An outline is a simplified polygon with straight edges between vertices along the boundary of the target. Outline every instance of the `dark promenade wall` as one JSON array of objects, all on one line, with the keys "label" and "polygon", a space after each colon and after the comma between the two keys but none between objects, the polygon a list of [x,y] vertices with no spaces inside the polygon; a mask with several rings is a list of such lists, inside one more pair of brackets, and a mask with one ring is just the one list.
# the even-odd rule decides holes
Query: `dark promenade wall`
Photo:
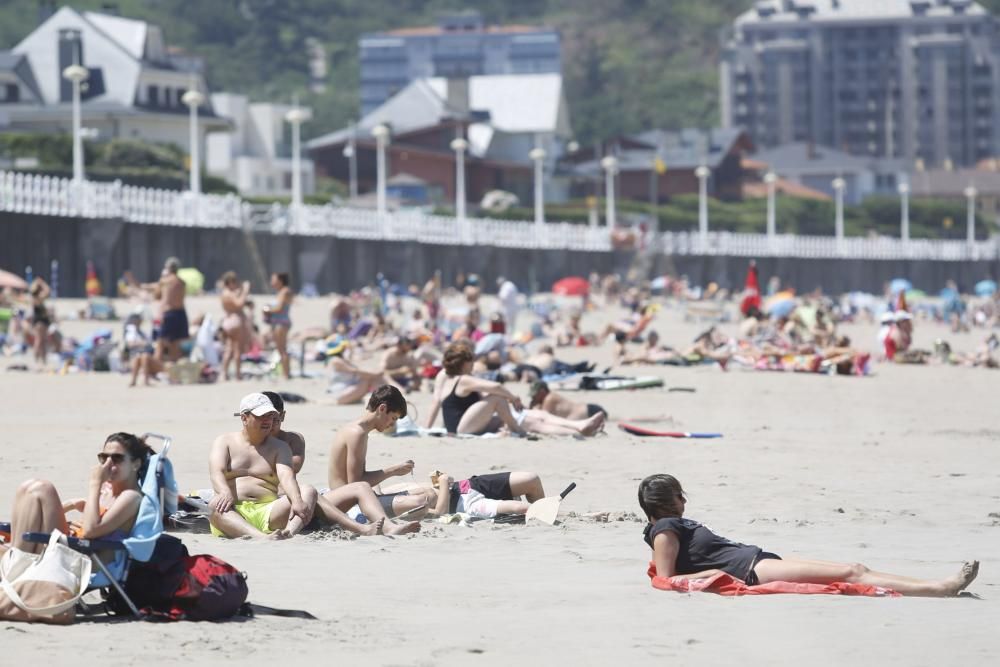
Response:
[{"label": "dark promenade wall", "polygon": [[[295,236],[276,236],[265,233],[244,234],[241,230],[195,228],[127,223],[117,220],[82,220],[33,215],[0,213],[0,268],[20,273],[30,264],[37,275],[48,278],[51,259],[60,260],[60,296],[83,296],[86,260],[94,261],[106,294],[112,294],[118,277],[129,268],[140,281],[156,280],[165,257],[177,255],[185,266],[196,266],[205,274],[208,287],[230,268],[253,282],[255,291],[264,291],[267,271],[288,271],[296,287],[311,281],[322,292],[349,290],[373,281],[375,274],[382,271],[392,282],[421,284],[439,268],[446,284],[451,284],[457,271],[479,273],[486,291],[492,291],[496,276],[508,275],[523,289],[548,289],[554,281],[564,276],[627,271],[632,258],[630,253],[592,253],[558,250],[530,250],[477,246],[456,246]],[[829,293],[857,290],[880,292],[884,283],[896,277],[907,277],[918,287],[935,292],[950,277],[966,289],[985,277],[1000,278],[1000,263],[996,258],[975,262],[816,260],[789,258],[764,258],[758,261],[762,282],[775,275],[801,292],[820,286]],[[694,284],[719,283],[722,287],[739,288],[745,278],[747,259],[734,257],[662,256],[656,259],[653,274],[686,274]],[[259,268],[252,255],[254,244],[262,262]]]}]

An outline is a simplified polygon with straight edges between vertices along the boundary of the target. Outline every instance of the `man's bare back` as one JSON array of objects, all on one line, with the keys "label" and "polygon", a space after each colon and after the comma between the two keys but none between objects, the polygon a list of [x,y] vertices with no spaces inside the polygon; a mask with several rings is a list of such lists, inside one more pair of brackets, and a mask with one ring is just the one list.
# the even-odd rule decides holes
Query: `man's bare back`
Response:
[{"label": "man's bare back", "polygon": [[589,418],[588,408],[586,404],[576,402],[568,399],[555,392],[549,392],[542,404],[542,409],[550,413],[563,418],[572,420],[585,419]]},{"label": "man's bare back", "polygon": [[[364,475],[368,441],[368,433],[355,421],[337,430],[330,451],[330,459],[328,471],[328,485],[332,490],[356,481],[367,481],[360,478]],[[356,472],[360,461],[360,475]],[[355,470],[353,476],[351,472],[352,463]]]},{"label": "man's bare back", "polygon": [[162,277],[160,282],[161,292],[161,305],[164,311],[183,309],[186,285],[176,274],[168,273]]}]

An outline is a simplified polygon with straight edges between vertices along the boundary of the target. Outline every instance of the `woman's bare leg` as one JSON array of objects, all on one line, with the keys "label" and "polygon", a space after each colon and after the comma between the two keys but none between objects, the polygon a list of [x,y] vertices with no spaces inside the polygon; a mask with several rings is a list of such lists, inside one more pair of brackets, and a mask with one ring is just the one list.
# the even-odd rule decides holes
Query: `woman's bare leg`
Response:
[{"label": "woman's bare leg", "polygon": [[421,525],[417,522],[409,522],[398,524],[388,521],[380,502],[369,484],[362,482],[355,482],[329,491],[321,496],[339,509],[346,510],[357,504],[368,519],[375,522],[381,522],[384,534],[389,535],[410,533],[419,531]]},{"label": "woman's bare leg", "polygon": [[43,324],[33,325],[34,339],[34,343],[33,348],[35,361],[39,363],[43,366],[46,365],[47,347],[47,326]]},{"label": "woman's bare leg", "polygon": [[137,383],[138,375],[144,364],[143,358],[143,354],[136,354],[131,361],[131,379],[129,387],[135,387]]},{"label": "woman's bare leg", "polygon": [[469,407],[463,416],[457,428],[457,433],[468,434],[477,434],[483,431],[489,424],[494,415],[498,416],[511,432],[525,435],[526,429],[519,425],[512,413],[508,401],[500,396],[490,395]]},{"label": "woman's bare leg", "polygon": [[592,435],[601,429],[604,422],[604,413],[600,412],[587,419],[579,420],[569,420],[552,414],[542,410],[527,410],[524,426],[529,431],[546,434],[564,435],[569,434]]},{"label": "woman's bare leg", "polygon": [[230,379],[230,366],[232,359],[232,352],[234,344],[232,337],[223,331],[223,343],[222,368],[223,379],[227,381]]},{"label": "woman's bare leg", "polygon": [[932,581],[873,571],[863,564],[857,563],[848,564],[824,561],[789,559],[780,560],[766,559],[757,563],[754,570],[762,584],[777,581],[826,584],[839,581],[864,584],[890,588],[904,595],[932,597],[948,597],[956,595],[973,581],[978,573],[979,561],[966,562],[958,574],[948,579]]},{"label": "woman's bare leg", "polygon": [[526,514],[531,503],[522,501],[513,500],[509,501],[500,501],[497,506],[497,514]]},{"label": "woman's bare leg", "polygon": [[511,472],[509,482],[512,496],[515,498],[522,496],[526,497],[529,503],[541,499],[545,497],[543,486],[539,477],[536,473],[516,471],[518,472]]},{"label": "woman's bare leg", "polygon": [[11,533],[13,547],[29,552],[38,553],[45,546],[24,541],[22,536],[26,532],[50,532],[55,528],[65,533],[69,532],[63,507],[57,491],[52,483],[44,480],[30,480],[21,484],[16,493],[13,507]]},{"label": "woman's bare leg", "polygon": [[353,385],[342,392],[336,399],[337,403],[343,405],[358,403],[362,402],[364,396],[375,388],[368,382],[362,380],[357,384]]},{"label": "woman's bare leg", "polygon": [[290,379],[290,362],[287,350],[287,343],[289,328],[282,325],[272,327],[272,332],[275,348],[279,355],[282,374],[285,379]]}]

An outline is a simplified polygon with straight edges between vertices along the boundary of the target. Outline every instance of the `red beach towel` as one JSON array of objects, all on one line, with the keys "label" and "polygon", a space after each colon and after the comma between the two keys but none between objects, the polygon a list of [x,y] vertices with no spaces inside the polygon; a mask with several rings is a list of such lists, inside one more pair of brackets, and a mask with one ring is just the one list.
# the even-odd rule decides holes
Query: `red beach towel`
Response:
[{"label": "red beach towel", "polygon": [[720,573],[708,578],[693,581],[680,579],[676,577],[667,578],[656,575],[655,565],[651,562],[647,573],[654,588],[661,590],[686,593],[693,592],[706,592],[726,596],[762,595],[767,594],[816,594],[885,597],[901,597],[900,593],[890,589],[856,583],[836,582],[829,584],[798,583],[781,581],[751,586],[725,573]]}]

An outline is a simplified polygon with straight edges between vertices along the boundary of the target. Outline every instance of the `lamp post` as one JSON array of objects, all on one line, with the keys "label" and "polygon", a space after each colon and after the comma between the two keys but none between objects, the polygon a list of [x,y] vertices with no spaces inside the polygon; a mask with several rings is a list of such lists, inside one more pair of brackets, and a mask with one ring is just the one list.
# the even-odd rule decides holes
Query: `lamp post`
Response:
[{"label": "lamp post", "polygon": [[835,235],[838,248],[842,245],[844,234],[844,214],[843,210],[844,200],[844,192],[846,185],[845,179],[838,177],[832,181],[832,186],[835,192],[836,197],[835,208]]},{"label": "lamp post", "polygon": [[193,87],[182,95],[182,102],[189,107],[189,120],[190,190],[194,195],[200,195],[201,191],[198,121],[198,107],[204,102],[205,96]]},{"label": "lamp post", "polygon": [[544,224],[544,188],[543,177],[544,161],[546,157],[546,151],[540,147],[535,147],[529,153],[529,157],[534,163],[534,219],[536,227],[539,231]]},{"label": "lamp post", "polygon": [[705,165],[701,165],[695,170],[695,174],[699,181],[699,234],[701,246],[703,251],[707,250],[708,240],[708,216],[707,193],[707,181],[710,175],[710,171]]},{"label": "lamp post", "polygon": [[349,163],[349,188],[350,198],[354,201],[358,196],[357,169],[356,144],[356,125],[352,122],[350,128],[350,134],[347,145],[344,148],[342,153]]},{"label": "lamp post", "polygon": [[967,199],[967,243],[971,249],[975,242],[975,229],[976,199],[978,192],[974,186],[971,185],[964,189],[964,194]]},{"label": "lamp post", "polygon": [[372,130],[372,134],[376,140],[376,164],[377,174],[376,197],[376,206],[378,214],[385,214],[387,209],[386,194],[386,146],[389,140],[390,130],[385,124],[378,124]]},{"label": "lamp post", "polygon": [[904,245],[908,244],[910,240],[909,194],[910,192],[910,185],[904,182],[899,184],[897,189],[901,199],[901,240]]},{"label": "lamp post", "polygon": [[302,196],[301,150],[300,131],[301,124],[310,118],[309,112],[296,105],[285,114],[285,120],[292,125],[292,202],[293,210],[297,212],[302,205]]},{"label": "lamp post", "polygon": [[84,166],[81,127],[81,84],[89,78],[89,70],[77,64],[66,67],[63,71],[63,77],[72,82],[72,119],[73,141],[73,180],[76,185],[84,182]]},{"label": "lamp post", "polygon": [[775,193],[777,177],[773,171],[768,171],[765,175],[763,179],[767,187],[767,210],[766,231],[768,243],[773,245],[776,233],[776,208]]},{"label": "lamp post", "polygon": [[461,137],[457,137],[450,142],[450,148],[456,153],[456,176],[455,199],[455,206],[456,218],[460,221],[464,221],[466,217],[466,203],[465,170],[464,158],[468,145],[468,141]]},{"label": "lamp post", "polygon": [[606,223],[609,228],[613,228],[616,224],[616,218],[614,184],[614,179],[617,172],[618,164],[618,160],[613,156],[605,156],[600,163],[601,167],[605,170],[606,188]]}]

